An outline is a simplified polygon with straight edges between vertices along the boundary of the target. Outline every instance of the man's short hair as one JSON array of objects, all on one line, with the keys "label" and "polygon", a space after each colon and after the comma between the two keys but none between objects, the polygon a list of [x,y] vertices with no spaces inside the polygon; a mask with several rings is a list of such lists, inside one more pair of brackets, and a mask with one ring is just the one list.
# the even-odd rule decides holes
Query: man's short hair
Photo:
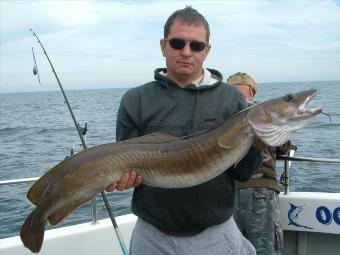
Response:
[{"label": "man's short hair", "polygon": [[209,43],[210,31],[209,25],[203,15],[199,13],[195,8],[194,10],[191,6],[187,6],[183,9],[181,9],[174,12],[168,19],[165,24],[164,29],[164,38],[167,38],[170,32],[170,28],[172,24],[173,24],[175,20],[179,20],[184,23],[197,26],[203,25],[206,31],[206,43]]}]

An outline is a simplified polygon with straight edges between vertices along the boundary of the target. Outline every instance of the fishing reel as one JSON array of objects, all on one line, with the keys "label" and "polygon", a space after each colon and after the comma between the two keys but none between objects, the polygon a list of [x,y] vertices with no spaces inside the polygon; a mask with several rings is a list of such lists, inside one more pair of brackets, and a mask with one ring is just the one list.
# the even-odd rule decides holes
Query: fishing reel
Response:
[{"label": "fishing reel", "polygon": [[[77,145],[78,145],[79,148],[81,148],[80,151],[85,149],[82,143],[80,143],[74,142],[70,152],[70,155],[66,156],[65,159],[66,159],[74,155],[76,153],[74,152],[79,150],[76,150]],[[83,137],[85,142],[86,142],[87,124],[87,122],[85,122],[84,127],[81,127],[78,121],[77,126],[77,127],[80,133]]]},{"label": "fishing reel", "polygon": [[295,179],[291,177],[286,177],[285,172],[282,172],[282,173],[279,179],[279,183],[284,186],[286,185],[286,179],[289,179],[289,182],[294,181],[295,181]]}]

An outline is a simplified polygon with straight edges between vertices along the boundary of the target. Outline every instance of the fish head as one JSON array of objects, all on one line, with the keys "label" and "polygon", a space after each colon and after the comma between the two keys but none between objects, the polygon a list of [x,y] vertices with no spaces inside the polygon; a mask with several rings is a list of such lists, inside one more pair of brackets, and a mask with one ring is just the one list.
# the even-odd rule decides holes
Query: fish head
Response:
[{"label": "fish head", "polygon": [[307,105],[316,94],[316,89],[310,89],[312,90],[303,91],[293,94],[288,94],[282,97],[276,98],[254,106],[250,109],[247,118],[250,125],[255,135],[261,139],[265,143],[271,146],[279,146],[290,140],[291,133],[303,128],[308,122],[311,119],[323,111],[321,108],[307,108]]}]

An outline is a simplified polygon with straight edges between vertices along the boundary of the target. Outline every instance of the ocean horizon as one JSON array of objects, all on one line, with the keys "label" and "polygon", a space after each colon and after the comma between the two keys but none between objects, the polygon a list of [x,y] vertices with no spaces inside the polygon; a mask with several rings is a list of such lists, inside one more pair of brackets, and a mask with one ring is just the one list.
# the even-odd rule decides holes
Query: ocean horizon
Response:
[{"label": "ocean horizon", "polygon": [[[22,85],[16,89],[5,88],[5,90],[3,85],[0,85],[0,94],[5,94],[28,93],[32,93],[37,92],[35,93],[46,92],[55,92],[60,91],[58,84],[51,85],[47,85],[44,84],[40,85],[30,85],[28,90],[23,89]],[[296,85],[303,84],[311,84],[311,85],[315,83],[317,84],[322,83],[340,83],[340,80],[324,80],[322,81],[292,81],[264,82],[260,82],[256,83],[257,85],[262,86],[282,84],[287,84],[290,86],[294,86],[295,83]],[[115,89],[125,89],[127,90],[132,88],[135,86],[120,86],[115,85],[114,87],[111,86],[93,87],[94,86],[76,87],[68,88],[67,85],[64,88],[65,91],[81,91],[92,90]],[[224,77],[225,80],[228,77]]]}]

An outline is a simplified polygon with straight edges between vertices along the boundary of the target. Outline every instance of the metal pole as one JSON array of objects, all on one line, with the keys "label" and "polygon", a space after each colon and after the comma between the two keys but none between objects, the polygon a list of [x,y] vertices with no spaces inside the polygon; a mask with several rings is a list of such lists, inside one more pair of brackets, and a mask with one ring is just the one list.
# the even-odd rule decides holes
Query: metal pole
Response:
[{"label": "metal pole", "polygon": [[[38,42],[42,48],[44,53],[46,56],[54,74],[56,78],[64,98],[67,105],[72,118],[77,130],[78,134],[83,146],[84,150],[86,150],[87,146],[85,141],[81,133],[81,131],[79,125],[78,125],[75,117],[72,110],[66,95],[64,91],[60,81],[54,68],[42,44],[38,37],[32,29],[30,29],[30,30],[36,38],[37,38]],[[124,255],[128,255],[128,252],[125,244],[115,219],[113,215],[112,211],[107,199],[106,195],[103,190],[102,192],[101,190],[101,194],[105,204],[105,206],[107,210],[114,227],[115,231],[121,247],[122,251]]]},{"label": "metal pole", "polygon": [[[290,173],[291,163],[293,162],[286,160],[284,162],[284,193],[286,196],[289,192],[290,178]],[[293,149],[289,151],[289,158],[290,158],[294,157],[295,151],[297,151]]]},{"label": "metal pole", "polygon": [[97,222],[97,205],[96,196],[92,199],[91,206],[92,220],[92,224],[96,224]]},{"label": "metal pole", "polygon": [[289,165],[287,160],[285,160],[284,163],[284,193],[286,196],[289,192],[289,178],[290,178],[289,174],[289,170],[288,165]]},{"label": "metal pole", "polygon": [[340,163],[340,159],[336,159],[322,158],[302,157],[295,157],[290,155],[290,156],[281,155],[276,159],[279,159],[288,160],[289,162],[294,161],[314,162],[327,163]]}]

